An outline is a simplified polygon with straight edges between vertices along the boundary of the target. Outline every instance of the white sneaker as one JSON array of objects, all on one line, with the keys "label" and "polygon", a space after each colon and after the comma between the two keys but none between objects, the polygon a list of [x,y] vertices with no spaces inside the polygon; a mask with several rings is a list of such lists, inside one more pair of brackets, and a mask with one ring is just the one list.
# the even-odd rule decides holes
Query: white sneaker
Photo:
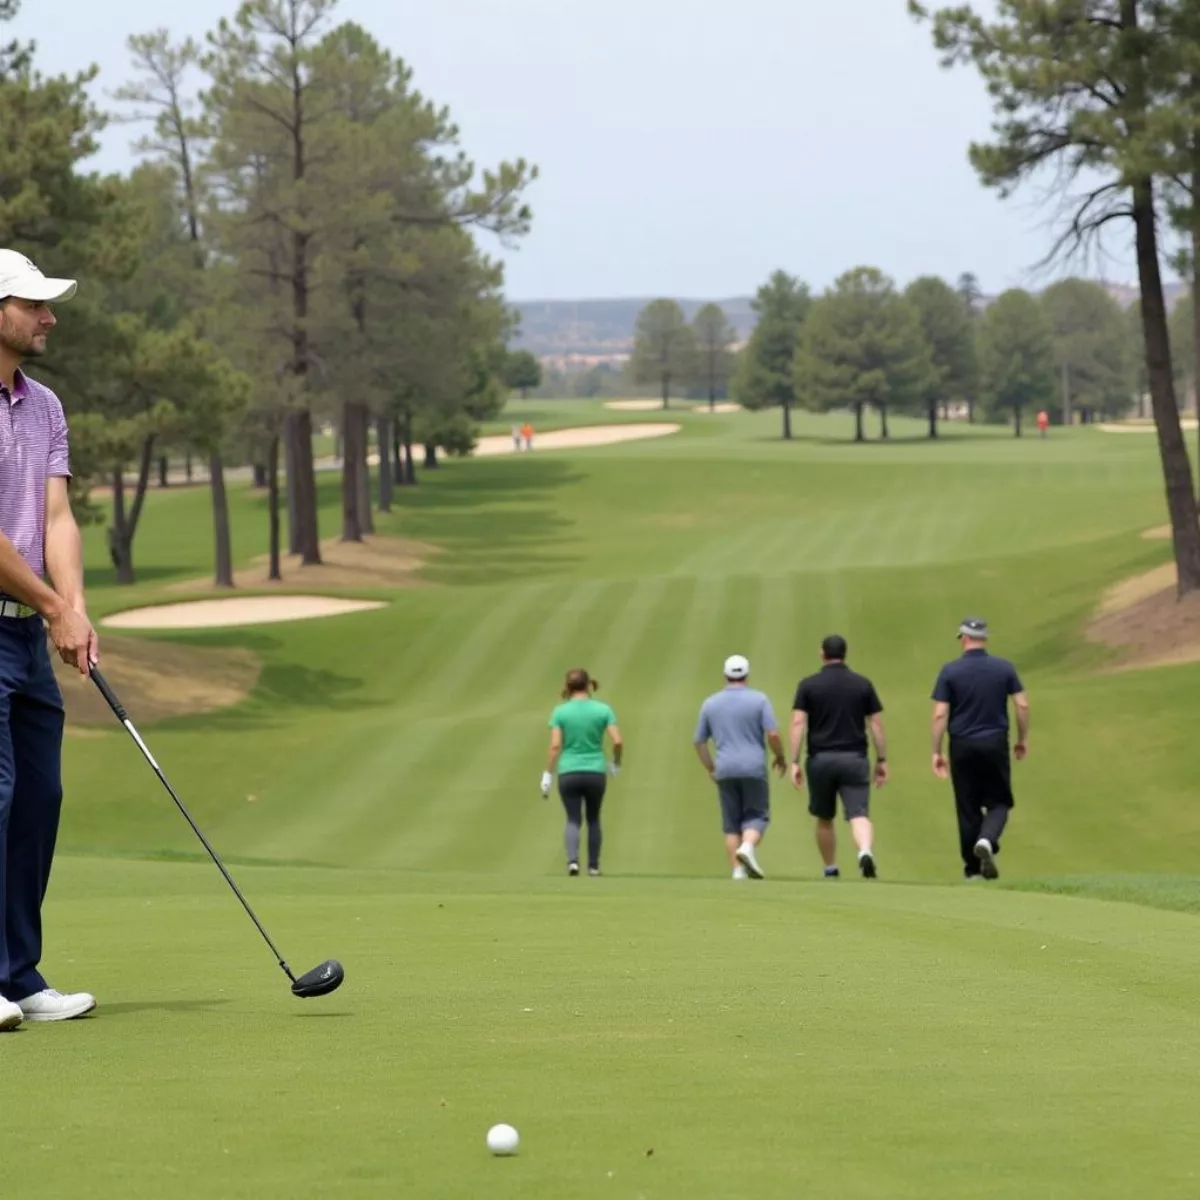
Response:
[{"label": "white sneaker", "polygon": [[988,839],[980,838],[974,846],[975,857],[979,860],[982,876],[987,880],[994,880],[1000,876],[995,862],[993,847]]},{"label": "white sneaker", "polygon": [[744,866],[740,865],[734,868],[732,875],[733,880],[748,880],[748,874]]},{"label": "white sneaker", "polygon": [[96,1006],[96,999],[88,993],[63,994],[54,989],[45,989],[16,1002],[24,1018],[32,1022],[49,1021],[59,1021],[77,1018],[93,1010]]},{"label": "white sneaker", "polygon": [[754,879],[764,879],[765,875],[757,860],[753,845],[743,842],[736,852],[736,858],[746,869],[750,877]]},{"label": "white sneaker", "polygon": [[9,1031],[17,1028],[23,1022],[23,1014],[21,1009],[17,1004],[0,997],[0,1031]]}]

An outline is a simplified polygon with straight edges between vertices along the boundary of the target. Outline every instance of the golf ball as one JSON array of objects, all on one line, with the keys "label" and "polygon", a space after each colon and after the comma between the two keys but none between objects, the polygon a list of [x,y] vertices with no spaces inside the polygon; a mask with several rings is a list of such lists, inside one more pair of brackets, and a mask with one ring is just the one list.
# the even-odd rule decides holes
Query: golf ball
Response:
[{"label": "golf ball", "polygon": [[501,1123],[493,1126],[487,1132],[487,1146],[492,1153],[498,1155],[509,1155],[515,1153],[519,1144],[519,1136],[517,1130],[510,1125]]}]

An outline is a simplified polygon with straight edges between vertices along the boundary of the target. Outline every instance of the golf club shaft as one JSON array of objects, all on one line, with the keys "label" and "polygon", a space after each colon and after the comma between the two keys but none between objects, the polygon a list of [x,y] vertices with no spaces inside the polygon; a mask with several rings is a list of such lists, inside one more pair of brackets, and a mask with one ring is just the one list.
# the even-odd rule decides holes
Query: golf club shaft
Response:
[{"label": "golf club shaft", "polygon": [[199,839],[241,903],[275,956],[280,966],[294,983],[295,977],[262,924],[248,903],[232,877],[209,842],[184,805],[130,719],[126,710],[107,681],[97,668],[93,666],[90,671],[91,677],[114,713],[130,735]]}]

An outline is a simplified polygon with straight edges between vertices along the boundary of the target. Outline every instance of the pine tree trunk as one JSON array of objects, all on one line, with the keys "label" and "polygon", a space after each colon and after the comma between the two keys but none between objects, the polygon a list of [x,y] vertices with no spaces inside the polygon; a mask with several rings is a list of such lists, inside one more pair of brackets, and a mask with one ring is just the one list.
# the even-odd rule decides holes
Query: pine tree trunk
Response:
[{"label": "pine tree trunk", "polygon": [[252,486],[255,488],[265,488],[267,485],[267,467],[265,463],[255,462],[253,465],[253,482]]},{"label": "pine tree trunk", "polygon": [[342,467],[342,512],[343,518],[342,541],[362,542],[362,529],[358,514],[359,492],[358,475],[360,460],[357,445],[357,435],[359,427],[354,404],[346,400],[342,411],[343,447],[344,451]]},{"label": "pine tree trunk", "polygon": [[210,453],[209,465],[210,483],[215,539],[215,583],[217,587],[234,588],[229,510],[222,458],[218,449]]},{"label": "pine tree trunk", "polygon": [[359,468],[357,474],[358,489],[357,506],[360,528],[364,535],[369,535],[375,532],[372,510],[369,452],[371,421],[370,413],[366,405],[359,405],[358,410],[358,438]]},{"label": "pine tree trunk", "polygon": [[[1197,458],[1197,470],[1198,474],[1197,495],[1200,496],[1200,212],[1194,218],[1191,232],[1193,273],[1192,292],[1194,314],[1193,327],[1193,389],[1198,431]],[[1194,190],[1200,186],[1200,134],[1193,136],[1193,154],[1196,167],[1192,177],[1193,205],[1200,205],[1200,192]],[[1200,94],[1200,80],[1193,79],[1193,87]]]},{"label": "pine tree trunk", "polygon": [[165,489],[169,487],[169,459],[167,455],[161,455],[158,460],[158,486]]},{"label": "pine tree trunk", "polygon": [[968,409],[967,414],[968,424],[973,424],[975,420],[975,400],[973,399],[968,399],[967,404]]},{"label": "pine tree trunk", "polygon": [[111,529],[111,549],[116,569],[117,583],[131,586],[135,581],[131,555],[131,545],[126,516],[123,465],[113,471],[113,523]]},{"label": "pine tree trunk", "polygon": [[424,467],[429,470],[438,469],[440,465],[437,455],[437,448],[436,444],[430,443],[426,443],[424,448],[425,452],[425,456]]},{"label": "pine tree trunk", "polygon": [[890,440],[890,435],[888,421],[888,412],[886,403],[879,406],[881,425],[881,440]]},{"label": "pine tree trunk", "polygon": [[297,486],[296,491],[297,514],[299,531],[299,549],[302,565],[319,565],[321,561],[317,493],[312,444],[313,436],[311,412],[306,408],[297,412],[296,433]]},{"label": "pine tree trunk", "polygon": [[662,408],[665,410],[669,409],[670,375],[664,374],[661,379]]},{"label": "pine tree trunk", "polygon": [[185,475],[186,479],[189,484],[193,482],[193,453],[189,450],[185,452]]},{"label": "pine tree trunk", "polygon": [[855,442],[864,442],[865,438],[863,416],[863,403],[858,401],[855,405],[855,419],[856,425]]},{"label": "pine tree trunk", "polygon": [[1161,459],[1178,577],[1178,594],[1182,596],[1200,589],[1200,526],[1196,518],[1196,495],[1176,402],[1159,255],[1152,179],[1144,178],[1132,189],[1141,306],[1149,387]]},{"label": "pine tree trunk", "polygon": [[929,439],[933,440],[938,438],[939,434],[938,427],[938,406],[936,402],[930,402],[928,410],[928,424],[929,422],[928,435]]},{"label": "pine tree trunk", "polygon": [[280,438],[277,434],[271,441],[268,454],[268,462],[265,469],[268,492],[269,532],[269,579],[273,581],[282,581],[280,558],[281,556],[280,533],[279,491],[278,480]]},{"label": "pine tree trunk", "polygon": [[381,513],[391,512],[393,482],[391,449],[393,442],[393,437],[390,418],[380,413],[376,418],[376,437],[379,457],[378,480],[379,491],[378,506]]},{"label": "pine tree trunk", "polygon": [[288,540],[288,554],[299,554],[299,522],[297,502],[296,432],[295,425],[298,413],[290,412],[285,416],[283,438],[285,483],[286,487],[287,520]]},{"label": "pine tree trunk", "polygon": [[791,407],[788,399],[784,398],[781,405],[782,411],[782,438],[785,440],[791,440],[793,436],[791,416]]},{"label": "pine tree trunk", "polygon": [[1018,438],[1022,437],[1022,409],[1020,405],[1013,405],[1014,415],[1014,436]]},{"label": "pine tree trunk", "polygon": [[404,457],[402,479],[403,484],[407,486],[413,486],[417,484],[417,479],[414,462],[412,432],[412,412],[405,412],[403,427],[403,451]]}]

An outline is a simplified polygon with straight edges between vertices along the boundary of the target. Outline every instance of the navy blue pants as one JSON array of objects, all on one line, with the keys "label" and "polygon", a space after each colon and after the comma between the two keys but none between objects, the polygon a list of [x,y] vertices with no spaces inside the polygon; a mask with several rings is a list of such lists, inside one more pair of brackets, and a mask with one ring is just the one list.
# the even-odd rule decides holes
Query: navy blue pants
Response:
[{"label": "navy blue pants", "polygon": [[41,908],[49,880],[62,803],[61,752],[64,721],[63,698],[53,671],[43,620],[37,616],[26,618],[0,618],[0,916],[0,996],[17,1001],[48,986],[37,970],[42,951]]}]

